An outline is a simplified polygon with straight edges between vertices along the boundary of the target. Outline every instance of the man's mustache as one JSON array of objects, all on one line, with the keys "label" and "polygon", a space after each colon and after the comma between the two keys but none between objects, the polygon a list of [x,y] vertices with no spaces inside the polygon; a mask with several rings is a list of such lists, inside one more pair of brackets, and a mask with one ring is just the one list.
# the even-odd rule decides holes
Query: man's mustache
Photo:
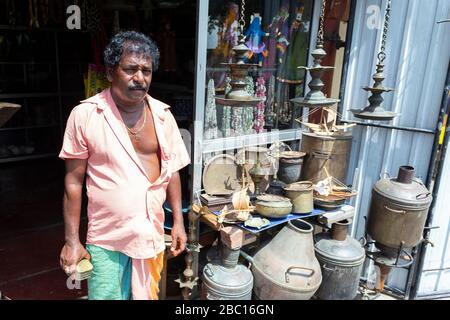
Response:
[{"label": "man's mustache", "polygon": [[147,90],[147,88],[142,86],[131,86],[127,89],[132,90],[148,91]]}]

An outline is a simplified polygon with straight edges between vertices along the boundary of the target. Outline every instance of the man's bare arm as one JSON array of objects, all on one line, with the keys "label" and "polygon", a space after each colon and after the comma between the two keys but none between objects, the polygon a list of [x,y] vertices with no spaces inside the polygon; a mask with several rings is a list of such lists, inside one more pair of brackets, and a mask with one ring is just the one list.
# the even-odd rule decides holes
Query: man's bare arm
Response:
[{"label": "man's bare arm", "polygon": [[176,256],[184,251],[186,243],[187,238],[184,226],[182,208],[181,183],[179,173],[175,172],[172,176],[167,189],[167,200],[169,204],[172,211],[173,218],[172,237],[172,241],[171,250],[173,255]]},{"label": "man's bare arm", "polygon": [[76,265],[81,259],[85,258],[90,259],[89,255],[84,247],[81,245],[79,237],[79,230],[81,210],[83,184],[86,171],[87,160],[79,159],[68,159],[65,161],[66,165],[66,172],[64,184],[65,188],[63,203],[65,234],[65,244],[61,252],[60,261],[61,266],[68,274],[72,274],[75,271]]}]

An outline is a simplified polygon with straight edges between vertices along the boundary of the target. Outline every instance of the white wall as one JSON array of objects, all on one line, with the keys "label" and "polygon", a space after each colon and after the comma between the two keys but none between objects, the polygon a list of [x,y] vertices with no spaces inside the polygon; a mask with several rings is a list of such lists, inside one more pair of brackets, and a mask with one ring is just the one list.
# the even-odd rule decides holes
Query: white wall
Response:
[{"label": "white wall", "polygon": [[[434,130],[437,122],[450,55],[450,24],[436,24],[436,22],[450,17],[450,1],[446,0],[402,0],[392,2],[391,20],[387,43],[384,86],[395,88],[394,92],[384,94],[384,108],[398,112],[402,115],[389,123],[395,125]],[[351,232],[357,239],[364,235],[364,218],[368,212],[373,185],[385,171],[395,177],[399,166],[408,164],[414,166],[418,177],[426,179],[433,143],[433,135],[378,128],[359,126],[353,129],[353,147],[349,170],[348,181],[358,188],[359,194],[355,201],[357,216]],[[379,0],[357,0],[349,63],[343,100],[343,118],[349,120],[354,119],[349,109],[357,108],[361,109],[368,105],[368,93],[360,89],[364,86],[373,84],[372,76],[375,70],[376,57],[380,47],[380,40],[382,29],[368,29],[367,22],[370,15],[366,11],[370,5],[381,7],[381,20],[387,2]],[[396,269],[389,278],[387,284],[395,288],[405,290],[407,271],[402,269]],[[447,228],[442,228],[434,231],[449,242],[447,234],[450,214],[442,214],[440,223],[446,224]],[[440,263],[442,254],[437,249],[435,259]],[[450,191],[450,184],[446,190]]]},{"label": "white wall", "polygon": [[[435,206],[433,212],[432,226],[438,226],[440,229],[432,229],[430,235],[430,240],[434,245],[434,247],[428,246],[426,254],[418,292],[418,297],[433,294],[445,294],[450,296],[450,269],[445,269],[450,267],[450,207],[449,203],[450,187],[450,146],[447,150],[442,173],[441,180]],[[450,91],[447,93],[450,95]]]}]

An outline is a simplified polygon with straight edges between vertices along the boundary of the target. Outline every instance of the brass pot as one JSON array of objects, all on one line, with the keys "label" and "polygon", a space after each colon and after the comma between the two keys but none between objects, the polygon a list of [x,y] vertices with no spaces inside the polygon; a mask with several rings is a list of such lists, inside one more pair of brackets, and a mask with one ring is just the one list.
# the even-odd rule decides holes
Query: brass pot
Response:
[{"label": "brass pot", "polygon": [[262,216],[272,218],[280,218],[285,216],[289,214],[292,210],[292,204],[289,199],[284,197],[273,195],[263,195],[257,197],[256,205],[255,203],[256,211]]},{"label": "brass pot", "polygon": [[313,202],[313,183],[309,181],[302,181],[287,185],[284,189],[287,197],[290,199],[293,204],[293,208],[292,212],[299,214],[307,214],[312,212],[314,207]]}]

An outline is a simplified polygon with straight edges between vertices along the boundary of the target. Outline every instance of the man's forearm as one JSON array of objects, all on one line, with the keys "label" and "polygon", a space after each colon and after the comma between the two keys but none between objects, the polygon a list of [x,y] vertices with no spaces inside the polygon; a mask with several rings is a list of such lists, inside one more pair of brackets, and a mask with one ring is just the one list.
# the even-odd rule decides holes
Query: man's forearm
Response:
[{"label": "man's forearm", "polygon": [[70,190],[66,190],[64,194],[63,204],[64,208],[65,238],[66,243],[70,244],[74,244],[79,242],[79,230],[81,210],[82,192],[81,188],[72,187]]},{"label": "man's forearm", "polygon": [[178,171],[172,175],[172,176],[167,189],[167,199],[169,204],[172,211],[173,218],[174,224],[183,223],[182,206],[181,183]]}]

